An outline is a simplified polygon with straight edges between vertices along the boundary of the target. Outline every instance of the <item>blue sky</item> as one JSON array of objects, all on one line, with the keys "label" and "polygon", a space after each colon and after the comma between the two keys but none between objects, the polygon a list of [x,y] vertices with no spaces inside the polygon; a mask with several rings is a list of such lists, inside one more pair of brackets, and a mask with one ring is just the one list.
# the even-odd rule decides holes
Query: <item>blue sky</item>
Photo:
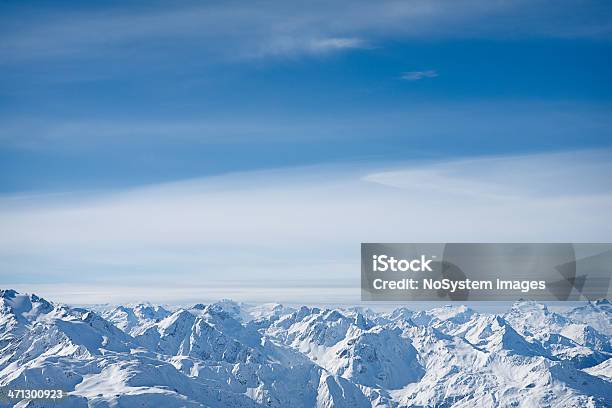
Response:
[{"label": "blue sky", "polygon": [[[249,259],[243,269],[219,265],[232,279],[244,279],[257,264],[275,276],[293,265],[289,255],[271,256],[269,251],[299,254],[299,279],[336,270],[338,279],[351,280],[359,241],[488,240],[612,240],[605,209],[612,187],[602,172],[609,170],[612,142],[612,5],[605,1],[453,1],[309,2],[307,6],[278,1],[256,2],[3,2],[0,6],[0,227],[6,232],[0,253],[0,278],[7,283],[99,281],[102,274],[139,278],[144,274],[158,274],[161,282],[170,270],[201,282],[211,277],[210,253],[217,251]],[[419,178],[440,184],[434,213],[419,205],[410,213],[419,220],[433,217],[448,224],[454,213],[449,201],[461,203],[474,229],[450,228],[446,234],[397,234],[393,229],[353,228],[368,212],[384,211],[398,201],[409,211],[412,199],[393,190]],[[325,218],[325,208],[342,219],[335,206],[350,214],[339,223],[341,232],[325,245],[302,248],[304,241],[318,239],[312,230]],[[270,207],[290,229],[262,235],[260,248],[249,221],[254,216],[276,222],[265,208]],[[167,220],[155,229],[132,235],[120,232],[120,219],[138,230],[147,222],[131,211],[139,206],[154,219]],[[523,214],[533,227],[528,233],[504,223],[506,205]],[[552,225],[554,218],[584,223],[561,237]],[[202,238],[198,233],[223,235],[223,224],[233,233],[217,241]],[[261,209],[235,207],[231,200],[258,204]],[[322,255],[326,266],[311,262],[308,251]],[[149,243],[143,236],[159,233],[170,238]],[[558,208],[549,215],[540,207],[551,200]],[[185,202],[197,203],[210,212],[205,215]],[[473,209],[498,210],[481,218]],[[408,229],[415,220],[408,216],[399,223]],[[160,206],[150,209],[144,197],[151,197]],[[305,224],[298,219],[306,211],[312,222]],[[402,206],[388,211],[401,218]],[[367,201],[374,190],[381,200]],[[261,198],[266,190],[279,195]],[[369,210],[354,202],[370,203]]]},{"label": "blue sky", "polygon": [[611,6],[606,2],[488,2],[407,2],[314,4],[307,8],[271,2],[245,4],[226,2],[137,3],[133,2],[85,3],[3,2],[1,11],[0,70],[0,192],[120,187],[228,172],[342,161],[430,158],[608,147],[612,140],[610,110],[612,90]]}]

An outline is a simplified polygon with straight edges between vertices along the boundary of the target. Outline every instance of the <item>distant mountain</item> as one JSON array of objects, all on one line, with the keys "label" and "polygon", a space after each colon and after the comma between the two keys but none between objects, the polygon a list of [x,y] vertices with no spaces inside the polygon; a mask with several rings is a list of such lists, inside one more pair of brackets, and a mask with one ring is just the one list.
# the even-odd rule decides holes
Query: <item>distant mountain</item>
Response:
[{"label": "distant mountain", "polygon": [[3,289],[0,293],[0,387],[4,389],[62,389],[67,395],[61,402],[0,399],[0,407],[372,407],[601,407],[612,406],[611,306],[607,301],[593,302],[564,313],[553,313],[543,305],[531,302],[518,302],[505,315],[481,314],[459,304],[415,313],[404,307],[385,314],[354,307],[345,310],[305,307],[295,309],[276,304],[247,305],[227,300],[174,310],[147,304],[115,307],[97,311],[55,304],[36,296]]},{"label": "distant mountain", "polygon": [[606,299],[590,302],[584,306],[576,308],[568,313],[568,317],[577,322],[580,322],[589,325],[598,331],[608,336],[612,336],[612,303]]}]

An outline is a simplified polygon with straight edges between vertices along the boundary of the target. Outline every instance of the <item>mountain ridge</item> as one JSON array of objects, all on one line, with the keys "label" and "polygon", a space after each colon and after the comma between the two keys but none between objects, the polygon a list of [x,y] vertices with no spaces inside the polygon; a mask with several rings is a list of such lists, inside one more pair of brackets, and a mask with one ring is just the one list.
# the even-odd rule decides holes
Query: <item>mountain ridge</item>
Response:
[{"label": "mountain ridge", "polygon": [[[323,407],[486,406],[572,406],[603,407],[612,405],[611,338],[605,328],[612,311],[606,301],[592,302],[560,314],[534,302],[518,302],[505,314],[480,313],[457,304],[415,313],[403,307],[383,314],[359,308],[331,309],[316,307],[287,308],[279,304],[251,306],[228,300],[171,310],[151,304],[122,305],[95,311],[50,302],[33,294],[22,294],[10,289],[0,291],[0,388],[63,389],[67,395],[60,404],[67,407],[155,406],[182,407]],[[0,407],[53,407],[51,400],[0,401]]]}]

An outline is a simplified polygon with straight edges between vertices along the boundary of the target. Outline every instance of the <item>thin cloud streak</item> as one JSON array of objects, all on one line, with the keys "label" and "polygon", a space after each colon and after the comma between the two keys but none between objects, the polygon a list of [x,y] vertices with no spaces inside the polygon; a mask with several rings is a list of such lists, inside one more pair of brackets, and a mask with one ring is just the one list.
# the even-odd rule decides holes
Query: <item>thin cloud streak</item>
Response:
[{"label": "thin cloud streak", "polygon": [[[406,2],[389,0],[381,2],[364,1],[331,3],[315,2],[302,7],[284,2],[228,3],[177,8],[133,7],[127,10],[108,9],[103,12],[83,10],[60,13],[54,10],[39,9],[35,15],[25,10],[5,13],[6,24],[0,42],[1,60],[4,64],[31,58],[70,57],[102,57],[127,51],[131,56],[141,47],[157,47],[166,39],[179,40],[210,57],[232,59],[318,53],[360,48],[386,38],[462,38],[519,37],[524,36],[574,38],[609,38],[612,30],[609,20],[610,11],[598,1],[585,2],[571,1],[560,7],[557,2],[543,1],[494,2],[482,0],[462,2],[417,0]],[[19,15],[20,26],[11,25],[15,13]]]},{"label": "thin cloud streak", "polygon": [[[105,145],[116,147],[136,142],[149,144],[155,142],[202,144],[221,143],[243,143],[256,137],[260,141],[303,141],[318,142],[334,140],[355,139],[363,140],[401,135],[407,139],[415,139],[422,147],[424,139],[436,140],[442,134],[450,134],[476,142],[479,135],[495,136],[502,139],[529,132],[540,137],[572,138],[576,135],[597,135],[612,132],[612,118],[609,104],[509,102],[496,101],[485,103],[440,103],[361,112],[335,113],[316,112],[309,114],[288,113],[282,116],[263,113],[257,115],[237,114],[230,116],[168,117],[102,117],[97,119],[28,117],[22,118],[5,118],[0,129],[0,148],[27,150],[47,149],[77,151]],[[478,116],[478,121],[465,119]]]},{"label": "thin cloud streak", "polygon": [[403,79],[409,81],[415,81],[420,80],[426,78],[434,78],[438,76],[438,73],[434,70],[426,70],[424,71],[414,71],[404,72],[401,77]]}]

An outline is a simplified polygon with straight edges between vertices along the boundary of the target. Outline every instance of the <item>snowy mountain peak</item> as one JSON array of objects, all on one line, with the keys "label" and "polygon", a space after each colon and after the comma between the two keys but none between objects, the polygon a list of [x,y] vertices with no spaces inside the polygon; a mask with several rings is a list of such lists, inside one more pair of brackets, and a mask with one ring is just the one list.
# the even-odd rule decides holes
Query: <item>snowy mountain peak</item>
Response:
[{"label": "snowy mountain peak", "polygon": [[2,289],[4,290],[0,290],[0,297],[8,299],[16,297],[18,294],[18,292],[12,289]]},{"label": "snowy mountain peak", "polygon": [[0,300],[0,313],[8,313],[20,320],[27,321],[35,321],[39,316],[50,313],[55,308],[52,304],[44,299],[39,297],[34,294],[21,294],[13,290],[2,290]]}]

